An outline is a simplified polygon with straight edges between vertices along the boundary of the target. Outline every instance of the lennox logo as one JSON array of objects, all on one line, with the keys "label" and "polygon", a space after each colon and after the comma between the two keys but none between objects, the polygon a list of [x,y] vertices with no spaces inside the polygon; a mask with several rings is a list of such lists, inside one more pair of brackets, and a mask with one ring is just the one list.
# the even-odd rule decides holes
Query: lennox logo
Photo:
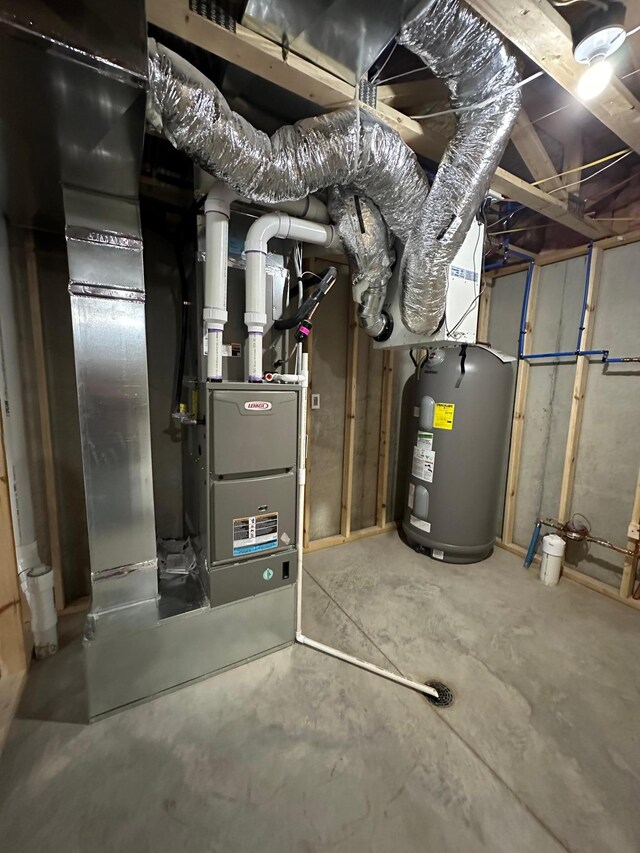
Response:
[{"label": "lennox logo", "polygon": [[245,410],[254,411],[267,411],[272,409],[272,405],[271,402],[263,401],[249,401],[244,404]]}]

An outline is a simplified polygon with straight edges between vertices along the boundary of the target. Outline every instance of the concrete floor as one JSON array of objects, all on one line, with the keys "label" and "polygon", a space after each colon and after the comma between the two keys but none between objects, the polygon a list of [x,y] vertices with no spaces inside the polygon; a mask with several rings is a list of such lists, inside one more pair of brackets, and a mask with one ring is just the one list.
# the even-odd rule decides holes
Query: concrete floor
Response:
[{"label": "concrete floor", "polygon": [[640,703],[640,666],[637,653],[638,613],[567,581],[550,590],[521,568],[521,561],[501,550],[479,566],[447,566],[413,554],[394,533],[309,555],[305,583],[305,634],[422,680],[438,678],[455,688],[457,702],[449,709],[435,710],[419,695],[299,645],[88,726],[82,724],[83,692],[77,636],[82,617],[73,617],[63,625],[64,649],[47,664],[34,663],[0,765],[0,845],[6,853],[184,851],[188,853],[419,853],[550,853],[554,851],[636,853],[640,848],[640,743],[633,720]]}]

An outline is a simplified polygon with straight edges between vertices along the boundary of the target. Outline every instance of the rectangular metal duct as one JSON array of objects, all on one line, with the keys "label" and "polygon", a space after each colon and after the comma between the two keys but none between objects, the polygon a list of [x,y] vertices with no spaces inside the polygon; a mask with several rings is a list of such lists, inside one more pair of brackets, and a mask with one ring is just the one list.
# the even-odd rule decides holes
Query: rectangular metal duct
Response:
[{"label": "rectangular metal duct", "polygon": [[416,2],[385,2],[381,0],[249,0],[241,23],[275,42],[317,64],[355,86],[392,38],[399,32],[407,10]]},{"label": "rectangular metal duct", "polygon": [[62,183],[136,199],[143,137],[146,81],[146,25],[143,2],[136,0],[114,0],[107,4],[93,0],[4,0],[0,5],[0,206],[14,225],[61,231],[64,226]]},{"label": "rectangular metal duct", "polygon": [[91,567],[93,616],[142,604],[146,613],[155,613],[157,593],[156,558],[148,393],[142,245],[137,197],[143,139],[146,92],[146,25],[142,0],[57,0],[56,4],[33,0],[4,0],[0,14],[0,206],[13,224],[66,232],[74,342]]}]

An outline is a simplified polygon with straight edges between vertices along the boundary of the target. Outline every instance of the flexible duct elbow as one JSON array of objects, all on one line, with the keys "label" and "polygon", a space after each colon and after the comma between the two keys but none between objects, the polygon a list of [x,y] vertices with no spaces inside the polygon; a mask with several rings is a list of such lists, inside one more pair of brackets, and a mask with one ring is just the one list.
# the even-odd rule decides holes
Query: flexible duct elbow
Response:
[{"label": "flexible duct elbow", "polygon": [[[232,111],[215,85],[177,55],[150,39],[147,121],[205,170],[229,184],[240,195],[257,203],[270,204],[301,199],[323,188],[329,188],[329,213],[354,269],[354,297],[360,305],[360,323],[369,334],[381,325],[385,290],[395,262],[394,237],[404,245],[400,278],[403,323],[413,333],[429,335],[440,325],[445,307],[449,264],[454,260],[508,141],[520,104],[517,67],[497,32],[459,0],[423,0],[402,28],[399,41],[419,56],[449,87],[454,108],[463,108],[456,133],[443,158],[430,193],[428,180],[415,156],[396,131],[359,106],[348,107],[281,128],[269,137]],[[466,109],[485,101],[485,106]]]},{"label": "flexible duct elbow", "polygon": [[443,156],[424,209],[403,259],[401,305],[403,322],[410,331],[420,334],[433,332],[441,322],[445,306],[449,264],[453,261],[480,206],[506,147],[520,107],[519,75],[514,57],[509,54],[500,35],[486,22],[459,0],[422,0],[400,32],[399,42],[421,58],[437,77],[445,81],[449,89],[453,108],[459,109],[457,129]]}]

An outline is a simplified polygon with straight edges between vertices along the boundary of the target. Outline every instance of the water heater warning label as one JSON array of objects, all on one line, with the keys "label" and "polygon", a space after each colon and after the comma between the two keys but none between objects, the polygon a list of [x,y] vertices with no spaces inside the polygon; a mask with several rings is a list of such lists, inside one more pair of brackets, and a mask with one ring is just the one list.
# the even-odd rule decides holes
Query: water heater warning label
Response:
[{"label": "water heater warning label", "polygon": [[424,481],[429,483],[433,482],[433,478],[435,461],[435,451],[427,450],[419,444],[414,447],[412,469],[412,475]]},{"label": "water heater warning label", "polygon": [[448,430],[452,430],[453,426],[455,409],[455,404],[451,403],[436,403],[435,406],[434,420],[433,424],[435,428]]},{"label": "water heater warning label", "polygon": [[267,550],[272,550],[278,546],[278,513],[272,513],[255,516],[233,519],[233,557]]}]

